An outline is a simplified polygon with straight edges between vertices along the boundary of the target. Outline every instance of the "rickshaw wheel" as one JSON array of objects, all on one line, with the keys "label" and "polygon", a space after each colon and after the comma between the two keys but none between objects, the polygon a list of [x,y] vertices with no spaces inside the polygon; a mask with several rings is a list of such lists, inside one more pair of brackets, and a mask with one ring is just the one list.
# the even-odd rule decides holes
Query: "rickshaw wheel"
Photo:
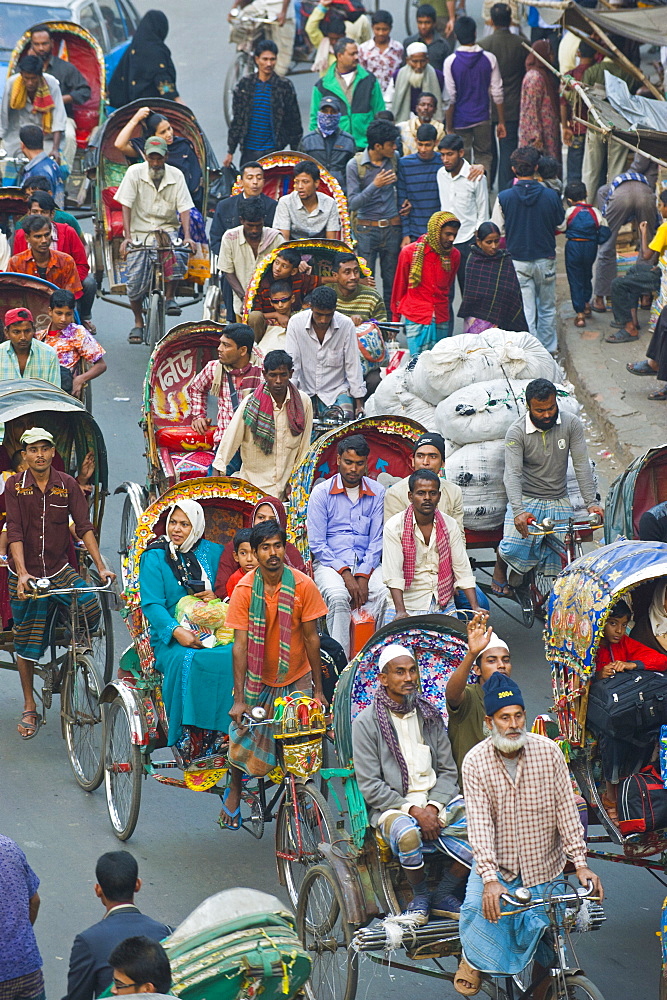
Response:
[{"label": "rickshaw wheel", "polygon": [[[112,616],[109,601],[109,595],[105,593],[97,593],[97,597],[101,608],[101,617],[97,632],[91,634],[92,656],[95,667],[99,675],[103,677],[105,685],[111,681],[114,665],[114,645]],[[94,566],[89,571],[91,585],[97,587],[102,585],[98,572]]]},{"label": "rickshaw wheel", "polygon": [[70,763],[77,782],[85,791],[92,791],[101,785],[104,772],[105,712],[99,702],[102,686],[98,673],[90,657],[78,654],[72,667],[66,674],[61,706],[65,737]]},{"label": "rickshaw wheel", "polygon": [[552,982],[549,987],[545,996],[545,1000],[604,1000],[604,997],[594,984],[587,977],[577,974],[566,976],[566,987],[564,990],[557,982]]},{"label": "rickshaw wheel", "polygon": [[297,931],[312,962],[311,975],[305,987],[306,994],[309,1000],[355,1000],[358,977],[358,954],[351,946],[354,927],[349,919],[343,892],[333,868],[326,864],[319,864],[308,868],[300,890],[296,916]]},{"label": "rickshaw wheel", "polygon": [[121,578],[124,588],[127,584],[127,573],[125,565],[125,560],[128,554],[133,541],[138,523],[138,516],[130,495],[126,493],[124,501],[121,522],[119,545],[119,550],[121,570]]},{"label": "rickshaw wheel", "polygon": [[548,599],[552,589],[555,577],[546,575],[543,573],[535,570],[530,585],[530,589],[533,602],[534,612],[534,616],[543,621],[547,618]]},{"label": "rickshaw wheel", "polygon": [[304,784],[296,783],[296,803],[289,794],[282,801],[276,823],[276,856],[279,880],[286,887],[292,906],[297,907],[301,886],[308,868],[322,859],[319,849],[319,843],[332,843],[336,829],[335,823],[324,798],[311,780]]},{"label": "rickshaw wheel", "polygon": [[104,759],[104,777],[109,817],[116,836],[123,841],[129,839],[135,829],[139,813],[141,796],[142,760],[139,747],[132,743],[131,737],[132,731],[125,703],[118,696],[109,706],[106,722],[106,735]]},{"label": "rickshaw wheel", "polygon": [[147,310],[145,330],[146,342],[151,349],[161,340],[165,333],[165,301],[164,296],[160,291],[155,291],[151,293]]}]

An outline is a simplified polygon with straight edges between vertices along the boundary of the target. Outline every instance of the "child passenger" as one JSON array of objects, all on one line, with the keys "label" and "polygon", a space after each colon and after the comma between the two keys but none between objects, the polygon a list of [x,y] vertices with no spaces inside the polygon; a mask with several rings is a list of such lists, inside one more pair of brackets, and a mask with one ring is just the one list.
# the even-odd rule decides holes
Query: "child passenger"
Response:
[{"label": "child passenger", "polygon": [[251,529],[246,528],[238,530],[233,538],[234,554],[234,560],[238,565],[239,568],[231,575],[227,582],[226,587],[228,597],[231,597],[233,591],[242,577],[256,568],[258,564],[250,544]]},{"label": "child passenger", "polygon": [[[104,357],[105,351],[93,335],[83,326],[75,322],[75,297],[69,290],[59,289],[51,294],[48,313],[50,321],[48,328],[38,331],[37,337],[56,350],[61,368],[62,389],[79,398],[85,382],[98,377],[105,372],[107,367]],[[83,371],[82,360],[88,365],[87,370]]]},{"label": "child passenger", "polygon": [[[625,601],[619,600],[612,608],[606,623],[596,658],[596,678],[609,678],[618,673],[636,669],[657,670],[667,670],[667,656],[631,638],[626,631],[633,613]],[[619,781],[640,769],[645,763],[655,739],[655,735],[636,733],[637,740],[632,743],[600,734],[600,746],[606,790],[602,800],[610,819],[615,823],[618,819],[617,806],[617,792]]]}]

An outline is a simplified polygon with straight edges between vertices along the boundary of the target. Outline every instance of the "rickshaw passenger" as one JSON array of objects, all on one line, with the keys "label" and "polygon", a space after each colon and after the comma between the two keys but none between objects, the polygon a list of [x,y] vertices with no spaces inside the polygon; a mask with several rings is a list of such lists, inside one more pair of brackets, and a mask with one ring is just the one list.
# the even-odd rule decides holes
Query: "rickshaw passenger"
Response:
[{"label": "rickshaw passenger", "polygon": [[[64,205],[65,197],[65,187],[63,175],[61,169],[54,159],[44,151],[44,134],[41,128],[35,125],[24,125],[19,132],[19,136],[22,152],[28,161],[24,167],[21,176],[21,183],[25,191],[31,180],[42,177],[48,181],[49,193],[54,199],[59,209]],[[66,220],[58,219],[60,223]],[[17,225],[16,230],[21,227]]]},{"label": "rickshaw passenger", "polygon": [[[609,613],[596,657],[596,679],[612,678],[619,673],[639,669],[662,671],[667,670],[667,652],[659,652],[626,634],[626,630],[632,617],[632,610],[624,600],[618,600]],[[635,731],[632,740],[624,740],[612,737],[605,732],[599,733],[599,743],[606,788],[602,801],[612,823],[618,822],[617,803],[618,784],[621,780],[641,769],[649,760],[656,742],[656,731],[649,732]]]},{"label": "rickshaw passenger", "polygon": [[[265,496],[255,504],[250,517],[250,527],[254,527],[266,521],[277,521],[282,531],[286,531],[287,525],[287,519],[284,504],[273,496]],[[226,595],[226,588],[228,580],[237,568],[233,553],[233,542],[230,541],[223,550],[219,565],[214,588],[217,595],[223,600]],[[302,573],[306,573],[306,567],[299,551],[294,544],[288,541],[285,547],[285,565]]]},{"label": "rickshaw passenger", "polygon": [[245,717],[255,705],[272,713],[275,700],[298,690],[312,695],[326,706],[322,685],[322,669],[317,621],[326,611],[326,606],[314,582],[307,576],[285,566],[285,533],[273,520],[254,527],[251,536],[251,546],[259,567],[239,581],[231,598],[225,625],[234,629],[234,702],[231,711],[229,760],[232,764],[231,782],[223,800],[220,822],[226,828],[235,830],[240,828],[240,800],[242,773],[264,776],[277,766],[272,724],[248,730]]},{"label": "rickshaw passenger", "polygon": [[223,547],[204,539],[205,521],[203,508],[196,501],[183,499],[170,508],[167,514],[165,535],[148,546],[141,558],[139,576],[142,611],[151,625],[151,642],[155,656],[156,669],[163,674],[162,692],[169,721],[168,743],[173,746],[180,739],[183,726],[227,733],[232,702],[231,646],[204,648],[199,638],[189,629],[180,625],[174,616],[176,606],[181,598],[194,592],[201,600],[213,600],[213,585]]},{"label": "rickshaw passenger", "polygon": [[351,645],[350,632],[351,610],[367,609],[379,625],[389,597],[382,579],[382,519],[384,488],[381,484],[365,476],[370,449],[362,435],[354,434],[340,441],[337,446],[338,474],[315,485],[310,495],[307,508],[307,529],[314,567],[314,578],[328,606],[327,622],[329,633],[341,646],[348,659]]},{"label": "rickshaw passenger", "polygon": [[[69,595],[31,599],[28,596],[31,580],[48,578],[52,589],[87,586],[69,564],[70,537],[69,518],[73,519],[78,537],[82,539],[98,571],[102,583],[116,578],[103,563],[88,510],[88,504],[78,483],[64,472],[56,472],[52,466],[56,451],[53,435],[38,426],[22,433],[23,458],[28,470],[9,478],[5,487],[9,552],[9,590],[14,629],[14,645],[24,700],[24,709],[18,731],[25,740],[36,736],[39,725],[33,690],[34,666],[46,649],[48,611],[53,601],[69,606]],[[77,600],[92,632],[99,623],[100,609],[96,594],[85,593]]]},{"label": "rickshaw passenger", "polygon": [[213,461],[213,468],[222,475],[227,474],[228,467],[238,450],[242,461],[240,470],[230,473],[269,493],[282,496],[293,471],[303,460],[310,446],[313,418],[311,399],[292,383],[293,363],[289,354],[282,350],[268,352],[263,363],[263,383],[242,402],[224,433]]},{"label": "rickshaw passenger", "polygon": [[[31,202],[33,194],[37,191],[41,191],[52,196],[57,201],[57,191],[46,175],[28,173],[28,168],[26,167],[23,174],[22,185],[22,195],[26,201]],[[73,214],[57,209],[53,219],[57,223],[65,223],[73,228],[84,244],[84,239],[80,224]],[[27,216],[25,216],[14,225],[16,230],[22,228]]]},{"label": "rickshaw passenger", "polygon": [[414,895],[402,915],[418,926],[426,924],[431,913],[441,917],[457,917],[461,907],[466,870],[458,861],[447,868],[432,895],[429,890],[424,862],[424,853],[455,851],[456,855],[469,865],[472,859],[468,845],[452,838],[465,836],[464,804],[457,785],[456,770],[445,725],[439,710],[418,691],[419,670],[413,650],[393,643],[382,650],[378,660],[379,684],[373,702],[352,723],[352,735],[354,768],[359,787],[368,808],[371,825],[376,828],[398,858]]},{"label": "rickshaw passenger", "polygon": [[[632,638],[659,652],[667,652],[667,582],[664,578],[638,587],[633,593],[633,615],[635,624],[630,634]],[[659,508],[653,508],[654,512]]]},{"label": "rickshaw passenger", "polygon": [[341,222],[335,200],[330,196],[318,190],[320,182],[320,172],[318,166],[310,161],[303,161],[295,166],[293,170],[294,191],[279,198],[273,224],[282,234],[285,240],[322,239],[336,240],[340,238]]},{"label": "rickshaw passenger", "polygon": [[187,386],[186,390],[190,403],[190,417],[193,429],[198,433],[205,434],[211,426],[207,416],[207,403],[209,394],[218,396],[217,421],[214,433],[214,444],[217,445],[243,399],[261,384],[261,369],[251,361],[254,342],[253,334],[250,328],[244,324],[231,323],[226,326],[218,346],[218,359],[209,361]]},{"label": "rickshaw passenger", "polygon": [[[413,471],[428,469],[437,473],[440,479],[440,499],[437,507],[443,514],[447,514],[456,521],[465,541],[463,525],[463,501],[461,488],[445,479],[445,442],[443,437],[435,432],[427,432],[419,437],[414,445],[412,460]],[[408,495],[410,476],[406,476],[386,490],[384,505],[384,519],[385,523],[394,515],[405,510],[409,504]]]},{"label": "rickshaw passenger", "polygon": [[[49,303],[49,326],[37,332],[38,339],[55,349],[61,369],[62,387],[73,395],[79,397],[85,383],[102,375],[108,369],[104,359],[105,351],[93,335],[85,326],[75,323],[75,299],[71,292],[59,289],[52,293]],[[82,360],[90,366],[83,371]],[[66,373],[69,375],[69,386],[65,384]]]},{"label": "rickshaw passenger", "polygon": [[23,55],[18,64],[19,72],[11,75],[6,79],[0,111],[0,143],[12,157],[18,152],[20,143],[19,132],[23,125],[37,125],[43,130],[45,138],[45,151],[59,161],[62,141],[66,130],[67,116],[59,84],[54,76],[44,73],[41,59],[33,55]]},{"label": "rickshaw passenger", "polygon": [[267,268],[251,305],[251,310],[248,316],[248,323],[254,331],[256,341],[260,343],[270,325],[275,322],[282,322],[272,300],[273,286],[276,282],[288,281],[291,287],[293,298],[290,308],[292,314],[302,310],[304,300],[319,283],[319,277],[312,273],[312,267],[302,264],[302,254],[297,248],[285,248],[275,255],[270,270]]},{"label": "rickshaw passenger", "polygon": [[24,219],[23,228],[28,249],[13,255],[7,265],[7,271],[26,274],[42,278],[61,288],[71,291],[78,300],[83,297],[83,287],[77,271],[76,263],[70,254],[52,249],[51,245],[53,236],[51,220],[39,215],[30,215]]},{"label": "rickshaw passenger", "polygon": [[[163,139],[153,136],[145,142],[146,162],[129,166],[116,193],[116,199],[122,206],[124,238],[121,248],[121,256],[127,256],[126,279],[127,291],[136,324],[128,336],[131,343],[141,343],[144,323],[142,304],[144,296],[149,291],[155,251],[150,248],[127,255],[130,240],[143,243],[158,229],[167,234],[172,244],[178,239],[178,221],[184,233],[184,242],[194,249],[190,234],[190,213],[193,203],[182,172],[166,164],[167,144]],[[174,298],[177,281],[184,276],[187,268],[188,256],[186,251],[175,249],[171,258],[165,254],[166,309],[167,315],[180,315],[181,309]]]},{"label": "rickshaw passenger", "polygon": [[[503,914],[502,894],[523,886],[531,889],[536,897],[543,897],[549,883],[560,876],[568,859],[574,864],[578,881],[585,887],[590,880],[597,896],[604,897],[600,878],[587,867],[585,841],[568,769],[561,749],[551,739],[527,732],[524,699],[516,682],[496,670],[484,685],[485,722],[491,734],[466,754],[462,769],[466,797],[469,837],[475,861],[468,883],[460,917],[460,935],[463,955],[454,981],[456,991],[469,997],[479,992],[482,972],[495,976],[514,976],[523,970],[533,958],[533,983],[541,979],[553,962],[553,952],[542,939],[549,920],[543,907]],[[537,1000],[543,1000],[552,980],[546,977],[530,994]]]},{"label": "rickshaw passenger", "polygon": [[61,374],[57,353],[54,348],[35,338],[35,326],[32,314],[28,309],[16,308],[7,311],[4,316],[4,325],[5,341],[0,346],[0,381],[22,378],[39,378],[61,387]]},{"label": "rickshaw passenger", "polygon": [[556,385],[545,379],[535,379],[527,385],[525,393],[527,412],[510,426],[505,437],[505,463],[504,482],[508,498],[507,513],[492,580],[492,590],[499,596],[508,596],[507,566],[521,577],[538,564],[547,573],[555,576],[561,569],[560,556],[548,545],[544,534],[530,535],[529,524],[548,518],[561,521],[572,513],[572,505],[568,496],[566,479],[568,458],[571,454],[578,484],[588,510],[602,518],[604,513],[597,500],[587,449],[583,422],[578,416],[558,408]]}]

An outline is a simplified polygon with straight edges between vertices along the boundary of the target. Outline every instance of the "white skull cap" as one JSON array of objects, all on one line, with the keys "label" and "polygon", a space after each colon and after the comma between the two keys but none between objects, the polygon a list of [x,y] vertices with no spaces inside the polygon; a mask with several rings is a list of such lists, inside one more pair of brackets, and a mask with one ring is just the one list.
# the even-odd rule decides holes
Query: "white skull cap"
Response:
[{"label": "white skull cap", "polygon": [[379,657],[378,664],[378,669],[381,671],[388,662],[399,657],[408,657],[417,662],[413,651],[407,647],[397,644],[390,644],[382,650]]},{"label": "white skull cap", "polygon": [[414,42],[407,46],[406,52],[406,56],[409,57],[416,54],[425,54],[429,51],[425,43],[419,42]]},{"label": "white skull cap", "polygon": [[509,653],[509,647],[507,643],[503,640],[493,631],[486,648],[481,652],[485,652],[489,649],[494,648],[505,648]]}]

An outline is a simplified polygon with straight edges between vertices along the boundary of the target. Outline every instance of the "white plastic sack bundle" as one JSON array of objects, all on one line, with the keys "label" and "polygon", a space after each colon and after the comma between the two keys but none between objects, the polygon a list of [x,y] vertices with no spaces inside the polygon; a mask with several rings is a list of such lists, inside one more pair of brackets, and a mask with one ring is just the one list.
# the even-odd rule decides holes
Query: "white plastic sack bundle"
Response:
[{"label": "white plastic sack bundle", "polygon": [[458,449],[445,460],[446,478],[460,487],[463,493],[464,527],[470,530],[488,530],[502,525],[504,518],[507,502],[503,481],[504,463],[504,439],[466,445]]},{"label": "white plastic sack bundle", "polygon": [[404,372],[400,370],[391,373],[381,380],[375,392],[371,398],[375,400],[374,405],[374,414],[399,414],[401,410],[401,405],[397,396],[397,389],[403,386]]},{"label": "white plastic sack bundle", "polygon": [[[577,516],[585,516],[588,512],[576,476],[571,456],[568,461],[567,476],[567,492],[571,503]],[[591,461],[591,469],[596,492],[599,494],[599,482],[596,470],[595,463]]]},{"label": "white plastic sack bundle", "polygon": [[431,350],[420,355],[414,368],[406,373],[406,389],[435,406],[458,389],[477,383],[505,377],[514,379],[543,377],[556,382],[562,381],[564,376],[559,366],[539,341],[528,333],[515,333],[493,329],[478,335],[465,334],[442,340]]},{"label": "white plastic sack bundle", "polygon": [[407,389],[398,387],[396,394],[397,398],[402,408],[402,415],[412,419],[420,423],[429,431],[434,431],[437,429],[436,422],[436,408],[422,399],[408,391]]},{"label": "white plastic sack bundle", "polygon": [[405,371],[401,370],[391,373],[382,380],[375,392],[365,403],[365,413],[369,416],[388,414],[409,418],[421,424],[428,430],[435,430],[435,407],[406,390],[404,385]]},{"label": "white plastic sack bundle", "polygon": [[[436,427],[441,434],[462,446],[472,443],[503,438],[511,425],[517,418],[525,414],[525,390],[530,380],[517,380],[498,379],[490,381],[479,382],[458,390],[439,403],[436,409]],[[558,403],[563,409],[576,414],[581,410],[580,405],[565,387],[558,385]]]}]

